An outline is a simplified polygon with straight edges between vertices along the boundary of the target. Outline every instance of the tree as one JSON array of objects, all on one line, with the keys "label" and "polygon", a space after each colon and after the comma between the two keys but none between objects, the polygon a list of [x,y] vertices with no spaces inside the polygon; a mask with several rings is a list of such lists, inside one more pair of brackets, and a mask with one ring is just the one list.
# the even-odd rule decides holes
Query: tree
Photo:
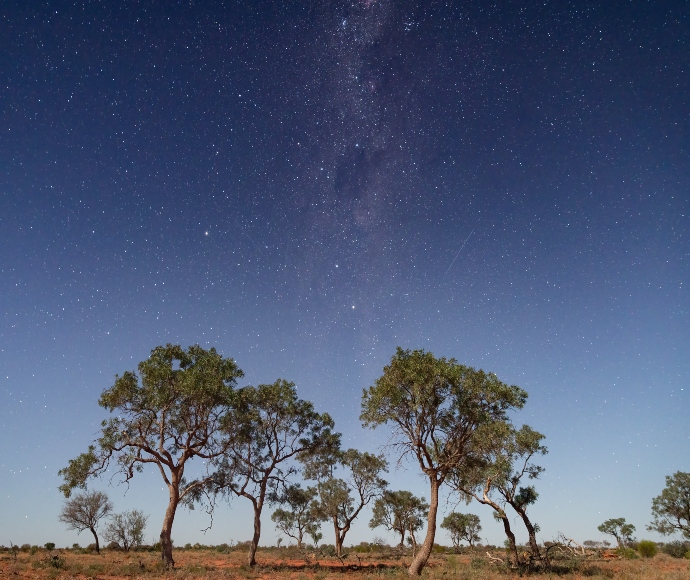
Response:
[{"label": "tree", "polygon": [[545,436],[526,425],[517,431],[508,423],[498,423],[482,428],[471,454],[471,460],[452,473],[449,485],[469,501],[473,498],[479,502],[492,508],[496,519],[502,522],[515,566],[524,564],[519,555],[516,542],[505,507],[507,503],[517,512],[527,529],[531,554],[531,565],[540,562],[542,557],[536,538],[539,527],[532,523],[527,513],[528,507],[536,502],[538,494],[533,485],[521,486],[523,479],[537,479],[544,469],[540,466],[534,464],[532,460],[535,455],[544,455],[548,451],[541,443]]},{"label": "tree", "polygon": [[179,346],[169,344],[153,349],[149,358],[138,365],[139,374],[128,371],[121,376],[116,375],[114,385],[102,393],[98,404],[117,416],[103,421],[100,438],[84,453],[69,462],[67,467],[58,472],[65,479],[60,489],[68,498],[74,488],[85,488],[89,479],[102,474],[114,463],[127,482],[148,463],[157,467],[168,489],[169,500],[160,535],[162,560],[165,568],[173,568],[171,533],[176,510],[181,501],[186,501],[205,486],[212,477],[212,473],[189,482],[183,476],[188,462],[196,456],[208,463],[226,453],[230,445],[225,417],[234,400],[236,380],[244,375],[232,359],[225,359],[212,348],[207,351],[197,345],[189,347],[186,351]]},{"label": "tree", "polygon": [[314,486],[302,489],[299,484],[288,485],[282,494],[275,494],[270,499],[272,503],[286,505],[289,509],[276,509],[271,517],[279,531],[296,540],[298,549],[302,549],[304,534],[311,535],[312,531],[318,530],[320,524],[315,513],[314,502],[317,495],[317,490]]},{"label": "tree", "polygon": [[255,556],[261,534],[261,515],[264,504],[279,487],[284,485],[298,469],[288,460],[311,455],[322,449],[337,447],[341,436],[332,432],[333,422],[328,414],[315,413],[312,403],[298,398],[294,383],[279,380],[274,383],[239,389],[231,414],[226,418],[231,442],[227,450],[227,460],[220,465],[215,484],[216,491],[228,492],[251,501],[254,512],[254,531],[249,550],[248,562],[251,567],[256,564]]},{"label": "tree", "polygon": [[440,526],[447,530],[450,534],[455,550],[459,550],[461,541],[467,541],[472,549],[475,542],[479,542],[482,538],[478,535],[481,530],[480,520],[478,516],[474,514],[464,514],[456,512],[452,512],[446,516]]},{"label": "tree", "polygon": [[422,472],[428,479],[430,487],[430,506],[427,518],[427,531],[423,545],[409,568],[410,575],[419,575],[428,560],[434,543],[440,488],[452,470],[457,468],[466,458],[470,451],[475,433],[480,426],[489,423],[507,421],[507,411],[524,407],[527,393],[518,387],[505,385],[493,374],[461,365],[454,359],[436,358],[432,353],[421,350],[410,351],[398,348],[396,354],[375,384],[363,393],[361,420],[364,426],[374,427],[390,423],[393,428],[393,447],[399,451],[400,459],[409,455],[416,460]]},{"label": "tree", "polygon": [[660,495],[653,499],[652,505],[653,521],[647,528],[665,535],[680,531],[686,539],[690,539],[690,474],[678,471],[672,476],[666,476],[666,486]]},{"label": "tree", "polygon": [[137,548],[143,543],[144,531],[148,518],[142,511],[136,510],[126,511],[121,514],[114,514],[106,526],[103,533],[104,539],[109,542],[116,544],[118,548],[126,552]]},{"label": "tree", "polygon": [[619,547],[623,547],[627,543],[633,541],[632,535],[635,530],[635,526],[631,524],[626,523],[625,518],[613,518],[606,521],[597,527],[601,533],[612,535],[616,540]]},{"label": "tree", "polygon": [[408,533],[416,552],[416,543],[415,532],[422,528],[424,516],[428,513],[429,506],[425,499],[416,497],[410,491],[384,491],[381,497],[377,498],[374,503],[369,527],[373,529],[380,526],[400,534],[400,540],[399,547],[403,547],[406,533]]},{"label": "tree", "polygon": [[87,492],[78,494],[65,502],[59,516],[59,520],[67,526],[69,530],[75,530],[79,533],[87,529],[93,534],[97,553],[100,553],[100,546],[97,531],[100,520],[111,512],[113,507],[108,497],[105,493],[96,491]]},{"label": "tree", "polygon": [[[364,508],[373,499],[381,495],[388,484],[379,475],[387,470],[387,462],[383,457],[352,449],[345,451],[333,451],[312,457],[305,465],[305,478],[316,479],[319,499],[316,509],[319,518],[332,521],[335,538],[335,549],[338,557],[342,556],[344,540],[353,522]],[[335,478],[335,472],[338,467],[345,468],[347,475],[343,478]]]}]

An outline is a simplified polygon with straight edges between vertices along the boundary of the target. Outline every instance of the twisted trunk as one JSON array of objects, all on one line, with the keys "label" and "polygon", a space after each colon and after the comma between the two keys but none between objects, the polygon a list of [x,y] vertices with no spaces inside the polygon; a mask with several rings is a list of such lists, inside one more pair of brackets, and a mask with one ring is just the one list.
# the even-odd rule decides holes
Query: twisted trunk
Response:
[{"label": "twisted trunk", "polygon": [[430,504],[427,523],[427,530],[425,539],[418,553],[415,557],[408,570],[410,576],[420,575],[429,558],[432,551],[435,537],[437,513],[439,500],[439,493],[440,483],[435,474],[429,475],[430,483]]},{"label": "twisted trunk", "polygon": [[510,527],[509,520],[505,512],[493,504],[492,506],[497,512],[503,524],[506,535],[508,539],[509,544],[509,548],[512,554],[514,559],[515,565],[519,565],[520,563],[515,536]]}]

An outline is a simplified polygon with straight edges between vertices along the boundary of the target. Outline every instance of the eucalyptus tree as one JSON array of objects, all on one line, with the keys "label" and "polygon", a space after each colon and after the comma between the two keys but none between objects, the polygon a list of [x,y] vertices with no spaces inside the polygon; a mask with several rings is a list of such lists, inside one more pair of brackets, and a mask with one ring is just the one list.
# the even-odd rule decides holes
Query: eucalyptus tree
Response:
[{"label": "eucalyptus tree", "polygon": [[666,486],[662,491],[660,495],[653,499],[652,506],[653,522],[646,528],[666,535],[680,531],[686,539],[690,539],[690,473],[680,472],[680,471],[670,476],[666,476]]},{"label": "eucalyptus tree", "polygon": [[128,552],[139,547],[143,544],[144,532],[148,518],[141,510],[132,510],[126,511],[121,514],[113,514],[105,528],[104,533],[104,538],[109,542],[115,545],[122,551]]},{"label": "eucalyptus tree", "polygon": [[449,532],[453,544],[456,551],[460,549],[460,542],[467,541],[472,549],[475,542],[480,542],[479,532],[482,530],[479,517],[474,514],[464,514],[456,512],[452,512],[446,516],[440,526]]},{"label": "eucalyptus tree", "polygon": [[[318,481],[317,487],[319,498],[316,509],[322,520],[331,520],[334,531],[336,555],[342,557],[344,540],[354,521],[365,506],[384,492],[387,483],[380,475],[387,470],[387,463],[383,456],[351,449],[344,451],[335,450],[315,456],[305,462],[304,476],[308,479],[314,479]],[[336,477],[336,473],[339,468],[344,472],[341,478]]]},{"label": "eucalyptus tree", "polygon": [[414,496],[411,492],[403,490],[397,491],[387,491],[375,500],[372,511],[372,518],[369,525],[372,529],[381,526],[400,535],[399,547],[403,548],[406,534],[408,534],[415,553],[417,545],[415,532],[423,527],[424,519],[428,512],[429,506],[425,499]]},{"label": "eucalyptus tree", "polygon": [[599,531],[605,534],[612,535],[616,540],[619,547],[623,547],[624,545],[633,541],[633,534],[635,531],[635,526],[626,522],[625,518],[613,518],[607,520],[597,527]]},{"label": "eucalyptus tree", "polygon": [[116,375],[114,385],[101,394],[98,404],[117,416],[102,421],[100,437],[83,453],[69,462],[67,467],[58,472],[65,479],[60,489],[68,498],[75,488],[86,488],[87,482],[112,468],[128,482],[148,464],[157,468],[168,490],[168,502],[160,535],[162,561],[165,568],[173,568],[171,533],[176,511],[180,502],[187,501],[207,485],[213,476],[209,471],[189,482],[184,475],[189,461],[196,457],[202,459],[206,465],[228,452],[231,442],[227,432],[225,418],[234,401],[236,381],[244,375],[232,359],[223,357],[214,349],[206,350],[197,345],[184,349],[176,344],[154,347],[149,358],[138,364],[138,372],[127,371],[121,376]]},{"label": "eucalyptus tree", "polygon": [[97,530],[100,520],[110,514],[113,508],[112,504],[105,493],[98,491],[87,491],[82,493],[77,494],[66,501],[59,515],[59,520],[63,523],[67,525],[69,530],[75,530],[79,533],[87,529],[92,533],[95,541],[96,552],[100,554],[100,545]]},{"label": "eucalyptus tree", "polygon": [[514,534],[511,529],[510,520],[505,511],[506,505],[510,505],[521,519],[528,533],[532,565],[541,561],[542,555],[535,536],[540,527],[532,522],[527,512],[529,506],[535,503],[538,497],[538,493],[533,485],[520,485],[540,476],[544,469],[533,461],[535,456],[547,454],[547,449],[541,444],[545,436],[525,424],[518,430],[506,423],[490,426],[482,430],[473,451],[472,460],[453,472],[450,479],[450,487],[460,493],[463,498],[469,501],[473,498],[479,502],[492,508],[496,519],[502,522],[516,566],[522,564],[518,552]]},{"label": "eucalyptus tree", "polygon": [[286,507],[288,509],[277,508],[270,517],[280,532],[296,540],[298,548],[301,550],[305,534],[310,536],[313,531],[318,531],[320,521],[317,513],[315,499],[318,493],[316,487],[308,487],[304,489],[298,484],[290,484],[280,493],[274,493],[269,497],[269,501]]},{"label": "eucalyptus tree", "polygon": [[261,514],[267,500],[271,500],[298,470],[296,463],[291,460],[310,456],[324,449],[337,448],[341,436],[333,432],[334,422],[327,413],[320,414],[315,411],[312,403],[298,398],[294,383],[279,379],[274,383],[239,389],[230,413],[225,417],[229,441],[224,459],[220,464],[213,485],[214,491],[246,498],[251,502],[254,514],[253,533],[248,555],[248,564],[253,567],[256,563],[255,557],[261,533]]},{"label": "eucalyptus tree", "polygon": [[420,469],[429,481],[430,495],[426,537],[409,570],[410,575],[419,575],[429,559],[434,543],[440,489],[452,471],[466,460],[471,451],[475,434],[482,425],[508,421],[508,412],[523,407],[527,396],[525,391],[516,386],[510,386],[498,380],[496,375],[459,364],[455,359],[436,358],[432,353],[421,350],[410,351],[398,348],[389,365],[384,368],[383,375],[363,395],[361,419],[364,425],[374,428],[385,424],[393,427],[393,446],[401,460],[409,456],[418,463]]}]

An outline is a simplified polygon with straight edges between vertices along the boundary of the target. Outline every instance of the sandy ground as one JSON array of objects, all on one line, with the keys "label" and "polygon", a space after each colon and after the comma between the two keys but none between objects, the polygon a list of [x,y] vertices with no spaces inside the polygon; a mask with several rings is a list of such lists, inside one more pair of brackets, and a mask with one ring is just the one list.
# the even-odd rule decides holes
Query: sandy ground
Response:
[{"label": "sandy ground", "polygon": [[[10,552],[0,553],[0,579],[65,580],[69,579],[92,580],[130,580],[134,578],[180,578],[184,579],[201,578],[227,579],[236,578],[299,580],[394,578],[408,578],[406,568],[411,560],[410,555],[398,556],[387,554],[355,554],[351,552],[343,562],[331,557],[307,558],[292,551],[274,549],[258,551],[257,566],[253,568],[246,566],[246,553],[237,551],[222,554],[211,550],[178,550],[174,552],[176,566],[172,572],[163,572],[158,554],[149,552],[128,553],[105,551],[100,555],[80,553],[69,550],[57,550],[51,553],[41,550],[34,554],[19,552],[16,557]],[[532,575],[536,579],[566,578],[572,580],[599,578],[619,578],[623,580],[690,580],[690,561],[659,555],[651,559],[624,560],[609,556],[598,555],[588,557],[582,570],[570,573]],[[423,576],[430,579],[441,578],[461,578],[465,580],[511,580],[520,576],[496,568],[480,555],[466,555],[434,554]]]}]

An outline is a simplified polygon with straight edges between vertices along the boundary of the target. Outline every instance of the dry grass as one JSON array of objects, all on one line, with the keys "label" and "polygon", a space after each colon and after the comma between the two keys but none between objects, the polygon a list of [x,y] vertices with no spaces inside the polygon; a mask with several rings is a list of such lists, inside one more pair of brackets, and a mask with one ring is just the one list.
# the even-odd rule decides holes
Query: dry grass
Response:
[{"label": "dry grass", "polygon": [[[220,553],[210,550],[175,550],[176,568],[172,571],[164,573],[158,554],[149,552],[126,553],[107,551],[100,555],[64,550],[48,554],[44,549],[35,554],[19,553],[15,559],[11,553],[0,554],[0,579],[63,580],[120,580],[143,579],[190,580],[200,578],[215,580],[247,579],[310,580],[363,580],[387,578],[397,580],[408,578],[406,567],[410,562],[410,555],[396,556],[390,553],[350,554],[342,563],[336,558],[306,558],[295,550],[266,549],[258,551],[257,558],[259,565],[253,568],[246,566],[246,553],[239,551]],[[661,554],[651,559],[623,560],[607,560],[595,557],[577,560],[561,560],[553,571],[531,575],[536,580],[546,579],[581,580],[690,580],[690,562]],[[512,580],[520,577],[517,573],[488,562],[486,558],[479,556],[434,554],[422,577],[431,580],[451,579],[472,580]]]}]

